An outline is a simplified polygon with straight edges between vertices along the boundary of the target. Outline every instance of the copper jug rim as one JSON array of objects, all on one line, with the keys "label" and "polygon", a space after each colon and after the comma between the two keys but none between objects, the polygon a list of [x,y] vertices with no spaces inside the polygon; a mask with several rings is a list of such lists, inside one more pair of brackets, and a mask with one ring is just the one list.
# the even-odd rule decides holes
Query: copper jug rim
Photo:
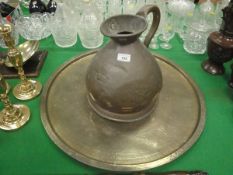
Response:
[{"label": "copper jug rim", "polygon": [[[113,38],[131,37],[138,36],[142,33],[147,29],[148,24],[145,18],[138,15],[124,14],[120,14],[122,15],[116,15],[111,17],[107,19],[101,24],[100,29],[101,33],[106,36]],[[113,29],[112,28],[114,24],[113,22],[119,24],[118,29]],[[127,23],[127,25],[121,24],[123,22]],[[135,26],[131,26],[133,25],[137,25],[136,29],[135,31]],[[124,26],[126,28],[121,28]],[[110,27],[112,30],[109,30]],[[134,21],[131,23],[129,22]],[[130,20],[125,20],[128,19]],[[111,23],[111,27],[110,25]]]}]

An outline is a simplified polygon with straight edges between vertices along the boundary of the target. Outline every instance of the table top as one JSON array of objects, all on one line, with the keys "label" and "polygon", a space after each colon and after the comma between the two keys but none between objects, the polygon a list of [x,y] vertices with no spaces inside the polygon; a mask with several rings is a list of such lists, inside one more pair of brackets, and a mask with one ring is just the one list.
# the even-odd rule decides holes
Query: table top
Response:
[{"label": "table top", "polygon": [[[201,55],[192,55],[185,52],[182,46],[182,41],[176,36],[172,41],[173,48],[170,50],[164,50],[160,49],[152,52],[163,56],[177,64],[192,77],[204,95],[207,113],[206,116],[206,125],[202,135],[193,147],[183,155],[174,161],[166,165],[149,170],[149,172],[162,172],[176,170],[203,170],[208,172],[212,175],[225,175],[232,174],[233,170],[233,108],[232,104],[233,100],[233,90],[228,87],[227,82],[230,77],[230,64],[226,64],[226,73],[222,76],[213,76],[204,72],[200,66],[203,60],[207,58],[207,54]],[[100,174],[106,171],[90,167],[79,162],[71,158],[58,148],[49,138],[42,124],[40,116],[40,96],[30,101],[23,102],[18,100],[10,92],[10,98],[13,103],[20,103],[28,105],[31,110],[31,117],[28,124],[16,131],[10,132],[0,131],[0,174],[6,175],[9,174],[92,174]],[[70,48],[60,48],[55,45],[52,37],[40,41],[40,49],[48,50],[48,56],[42,69],[40,76],[36,78],[44,85],[52,74],[64,63],[76,56],[87,51],[87,49],[83,48],[79,40],[76,45]],[[12,79],[8,81],[12,88],[20,81],[17,79]],[[1,52],[5,49],[0,49]]]}]

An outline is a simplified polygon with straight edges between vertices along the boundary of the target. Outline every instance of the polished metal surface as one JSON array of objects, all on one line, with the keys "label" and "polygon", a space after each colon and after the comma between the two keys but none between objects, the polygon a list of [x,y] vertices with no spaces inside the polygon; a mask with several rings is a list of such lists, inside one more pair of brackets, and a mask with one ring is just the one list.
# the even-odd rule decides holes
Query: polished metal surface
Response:
[{"label": "polished metal surface", "polygon": [[[23,59],[23,63],[24,63],[31,58],[36,51],[38,51],[39,47],[39,41],[27,41],[23,43],[18,46],[17,48],[21,53]],[[9,60],[7,56],[5,60],[5,65],[8,67],[14,67],[10,61]]]},{"label": "polished metal surface", "polygon": [[[132,173],[128,174],[127,172],[127,175],[208,175],[208,173],[203,171],[170,171],[170,172],[154,173],[148,173],[140,172]],[[120,175],[123,173],[117,173],[111,172],[113,173],[104,173],[99,175]]]},{"label": "polished metal surface", "polygon": [[[28,80],[25,74],[23,67],[24,62],[22,53],[21,52],[18,48],[16,48],[14,40],[11,35],[12,30],[12,26],[8,24],[3,24],[5,25],[0,25],[0,33],[3,37],[5,43],[8,48],[7,57],[9,61],[14,67],[18,72],[19,77],[21,81],[18,85],[14,88],[13,93],[16,98],[22,100],[28,100],[33,98],[37,96],[41,93],[42,87],[41,83],[34,80]],[[34,49],[31,48],[33,48],[31,44],[29,48],[27,44],[26,43],[24,48],[22,45],[21,49],[24,49],[26,55],[30,55]]]},{"label": "polished metal surface", "polygon": [[85,80],[87,68],[96,52],[91,52],[80,56],[69,62],[60,68],[51,78],[44,89],[41,104],[41,116],[43,124],[49,136],[59,148],[75,159],[88,165],[104,169],[116,171],[136,171],[145,170],[165,164],[172,161],[180,156],[185,152],[196,142],[204,128],[205,120],[205,107],[202,95],[197,87],[190,77],[174,64],[159,56],[154,58],[158,61],[163,77],[163,87],[159,97],[158,103],[154,111],[150,117],[138,122],[124,123],[114,122],[103,118],[99,116],[92,110],[88,104]]},{"label": "polished metal surface", "polygon": [[10,112],[5,109],[3,109],[0,113],[0,129],[8,131],[13,130],[19,129],[20,128],[26,124],[29,121],[30,117],[30,110],[26,105],[21,105],[23,104],[19,105],[13,105],[14,108],[18,110],[20,115],[16,116],[11,116],[16,118],[13,120],[9,120],[9,117],[8,120],[4,120],[6,119],[6,113],[8,113]]},{"label": "polished metal surface", "polygon": [[4,107],[0,112],[0,129],[5,130],[13,130],[17,129],[21,127],[29,120],[30,116],[30,112],[29,108],[25,105],[13,105],[10,101],[8,96],[9,90],[10,89],[8,84],[3,77],[4,76],[0,74],[0,101],[3,103]]},{"label": "polished metal surface", "polygon": [[[27,84],[25,85],[22,81],[19,85],[18,83],[13,90],[13,93],[16,98],[20,100],[28,100],[32,99],[36,97],[40,94],[42,89],[42,85],[39,81],[31,80],[27,80]],[[27,86],[25,89],[24,86]]]}]

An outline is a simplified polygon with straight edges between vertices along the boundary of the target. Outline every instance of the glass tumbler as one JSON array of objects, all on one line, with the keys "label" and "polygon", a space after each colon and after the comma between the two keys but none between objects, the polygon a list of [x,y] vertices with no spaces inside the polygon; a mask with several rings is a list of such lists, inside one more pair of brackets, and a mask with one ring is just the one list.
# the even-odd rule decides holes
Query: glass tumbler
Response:
[{"label": "glass tumbler", "polygon": [[206,50],[207,42],[207,40],[209,32],[206,30],[199,30],[201,29],[197,27],[199,26],[195,26],[191,25],[192,26],[188,27],[186,35],[184,39],[184,43],[183,46],[186,52],[193,54],[204,54]]},{"label": "glass tumbler", "polygon": [[79,23],[79,29],[78,31],[81,42],[84,48],[92,49],[97,48],[101,46],[103,42],[103,36],[100,31],[100,26],[102,22],[103,19],[102,14],[95,6],[95,4],[91,1],[87,1],[85,5],[84,4],[85,10],[82,14]]},{"label": "glass tumbler", "polygon": [[71,12],[66,4],[60,3],[58,3],[57,9],[55,14],[54,16],[50,18],[50,29],[56,45],[60,47],[65,48],[73,46],[77,41],[77,28],[74,24],[74,20],[72,20],[72,15],[68,13]]}]

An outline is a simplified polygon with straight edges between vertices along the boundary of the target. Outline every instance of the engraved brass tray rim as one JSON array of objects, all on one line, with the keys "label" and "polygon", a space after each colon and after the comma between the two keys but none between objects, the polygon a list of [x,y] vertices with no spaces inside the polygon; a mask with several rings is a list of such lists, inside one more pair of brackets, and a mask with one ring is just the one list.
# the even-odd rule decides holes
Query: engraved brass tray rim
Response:
[{"label": "engraved brass tray rim", "polygon": [[94,167],[112,171],[118,171],[127,172],[140,171],[149,169],[157,167],[168,163],[178,158],[193,146],[196,142],[204,130],[205,122],[206,111],[205,107],[204,98],[201,92],[194,81],[190,78],[188,74],[186,73],[178,66],[171,61],[166,59],[163,57],[156,54],[152,54],[160,60],[171,66],[183,75],[190,84],[195,92],[198,99],[199,107],[199,119],[196,128],[191,135],[189,139],[182,144],[178,149],[171,154],[165,156],[159,160],[144,163],[140,164],[111,164],[107,162],[94,159],[83,154],[79,152],[74,152],[71,146],[67,145],[64,140],[55,133],[48,117],[47,116],[47,108],[45,107],[47,103],[46,98],[47,100],[48,93],[53,83],[62,71],[66,69],[70,65],[75,62],[97,52],[99,50],[93,50],[79,55],[74,57],[70,60],[66,62],[56,71],[52,75],[48,80],[43,90],[41,97],[41,102],[40,106],[41,112],[41,119],[44,127],[48,135],[53,142],[64,152],[70,156],[78,161],[83,163]]}]

